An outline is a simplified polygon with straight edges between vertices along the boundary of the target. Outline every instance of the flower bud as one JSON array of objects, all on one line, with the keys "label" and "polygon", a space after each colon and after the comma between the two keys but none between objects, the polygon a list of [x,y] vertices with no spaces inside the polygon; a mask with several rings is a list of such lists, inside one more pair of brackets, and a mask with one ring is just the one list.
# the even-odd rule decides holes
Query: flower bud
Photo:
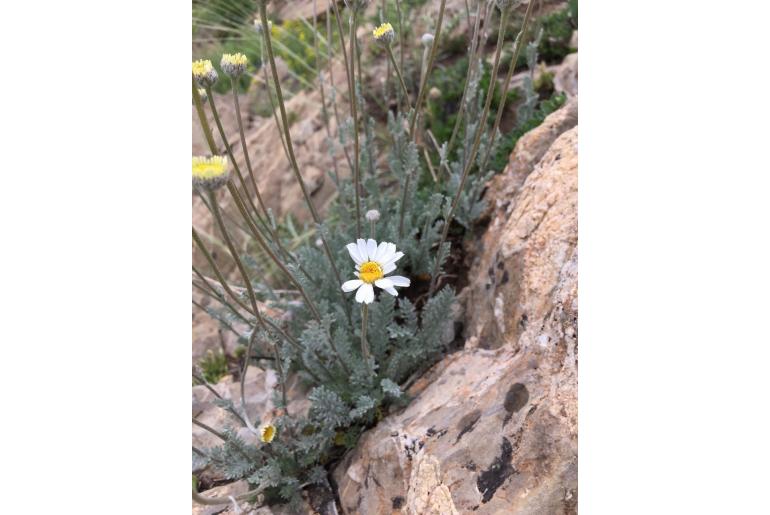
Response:
[{"label": "flower bud", "polygon": [[395,37],[395,31],[390,23],[384,23],[376,28],[373,32],[374,39],[378,42],[386,44],[391,44]]},{"label": "flower bud", "polygon": [[236,78],[245,72],[248,61],[247,57],[241,53],[237,53],[233,54],[223,54],[220,63],[221,68],[228,76]]},{"label": "flower bud", "polygon": [[423,46],[428,47],[430,47],[433,43],[434,39],[434,35],[430,33],[425,33],[421,38],[421,42]]},{"label": "flower bud", "polygon": [[218,75],[210,60],[197,60],[192,63],[192,74],[198,84],[204,88],[213,86],[218,81]]},{"label": "flower bud", "polygon": [[222,156],[213,156],[209,157],[199,156],[192,157],[192,182],[194,186],[198,186],[209,191],[214,191],[228,182],[230,173],[228,161],[226,157]]},{"label": "flower bud", "polygon": [[365,217],[368,221],[373,222],[377,222],[380,218],[380,213],[377,209],[373,209],[366,212]]}]

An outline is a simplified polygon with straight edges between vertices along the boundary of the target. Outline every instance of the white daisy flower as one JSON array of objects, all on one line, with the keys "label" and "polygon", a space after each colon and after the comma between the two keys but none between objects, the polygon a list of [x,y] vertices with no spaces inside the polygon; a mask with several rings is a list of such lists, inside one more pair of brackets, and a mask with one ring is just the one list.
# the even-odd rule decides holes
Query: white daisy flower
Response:
[{"label": "white daisy flower", "polygon": [[411,279],[401,276],[395,276],[385,277],[386,274],[393,272],[396,268],[395,264],[405,253],[396,251],[396,245],[388,242],[383,242],[378,245],[374,239],[358,239],[356,243],[351,243],[345,246],[356,265],[356,275],[359,279],[347,281],[342,284],[342,291],[347,292],[357,290],[355,301],[367,304],[374,302],[374,285],[394,296],[398,295],[395,287],[408,287]]}]

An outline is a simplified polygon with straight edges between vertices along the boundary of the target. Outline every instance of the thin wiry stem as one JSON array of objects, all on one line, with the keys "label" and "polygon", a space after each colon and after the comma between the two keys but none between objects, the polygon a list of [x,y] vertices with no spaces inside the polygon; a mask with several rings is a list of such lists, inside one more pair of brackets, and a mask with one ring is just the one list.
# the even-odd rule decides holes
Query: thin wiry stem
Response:
[{"label": "thin wiry stem", "polygon": [[226,281],[222,273],[216,263],[200,238],[195,228],[192,228],[192,236],[194,241],[213,270],[216,276],[223,288],[239,306],[254,316],[254,312],[245,304],[241,300],[232,290]]},{"label": "thin wiry stem", "polygon": [[[222,218],[214,192],[212,191],[209,196],[216,221],[231,254],[241,275],[242,279],[245,284],[252,307],[258,323],[266,333],[267,327],[258,306],[255,293],[252,285],[244,266],[232,241]],[[245,389],[245,380],[251,354],[256,337],[257,331],[254,329],[248,343],[241,379],[241,396],[242,410],[246,416],[246,410],[244,393]],[[232,186],[232,181],[228,181],[228,185]]]},{"label": "thin wiry stem", "polygon": [[402,238],[404,230],[404,224],[406,208],[407,198],[410,185],[410,181],[412,172],[408,172],[405,177],[404,182],[402,188],[402,196],[400,208],[399,225],[399,233],[398,231],[399,243]]},{"label": "thin wiry stem", "polygon": [[426,87],[435,59],[440,38],[445,8],[446,0],[441,0],[438,17],[429,59],[425,75],[421,83],[417,100],[415,104],[410,123],[410,136],[415,138],[415,126],[418,112],[420,109],[426,93]]},{"label": "thin wiry stem", "polygon": [[[195,379],[208,390],[220,400],[223,400],[223,398],[206,380],[202,375],[198,374],[193,371],[192,376]],[[231,408],[224,408],[234,416],[245,426],[247,426],[246,422],[240,414],[235,410]]]},{"label": "thin wiry stem", "polygon": [[357,238],[361,238],[360,185],[360,156],[359,123],[357,109],[357,93],[355,79],[355,64],[356,60],[355,53],[357,46],[357,38],[355,33],[357,25],[357,14],[354,9],[350,18],[350,34],[349,38],[351,71],[351,89],[349,93],[352,99],[351,104],[351,115],[353,120],[354,144],[354,184],[356,223],[356,234]]},{"label": "thin wiry stem", "polygon": [[246,318],[225,299],[227,298],[214,288],[214,287],[202,273],[193,265],[192,268],[193,271],[199,278],[208,289],[209,291],[213,292],[216,298],[236,316],[244,322],[249,322]]},{"label": "thin wiry stem", "polygon": [[[290,163],[312,216],[317,225],[321,224],[320,218],[311,200],[297,163],[292,144],[283,96],[273,53],[270,31],[266,30],[262,32],[265,34],[266,48],[274,82],[285,136],[290,158]],[[322,241],[323,246],[338,284],[342,284],[341,278],[336,266],[331,250],[322,231],[319,230],[319,235]],[[261,0],[259,6],[261,21],[263,27],[268,27],[266,4],[266,0]],[[346,311],[349,323],[351,323],[349,312]],[[340,288],[340,294],[344,301],[344,294]]]},{"label": "thin wiry stem", "polygon": [[484,157],[482,161],[481,170],[484,171],[491,153],[493,143],[501,122],[505,106],[511,79],[523,44],[533,8],[534,2],[531,0],[528,5],[522,25],[522,27],[514,43],[514,49],[510,65],[503,83],[503,87],[500,101],[491,135],[490,143],[487,147]]},{"label": "thin wiry stem", "polygon": [[272,345],[275,358],[275,364],[278,374],[281,379],[281,386],[282,400],[284,407],[285,412],[287,416],[290,416],[288,405],[287,394],[287,390],[284,371],[280,355],[278,349],[276,345]]},{"label": "thin wiry stem", "polygon": [[[330,127],[329,116],[326,104],[325,92],[318,41],[319,35],[317,27],[318,23],[317,4],[317,0],[313,0],[313,23],[314,45],[314,51],[316,59],[316,66],[322,106],[322,116],[327,137],[330,143],[332,139]],[[339,174],[337,161],[332,155],[332,159],[335,181],[339,185]]]},{"label": "thin wiry stem", "polygon": [[[329,78],[331,90],[331,101],[333,108],[338,135],[342,126],[337,105],[335,84],[334,79],[334,63],[332,49],[332,45],[327,45],[328,54],[327,59],[329,70]],[[331,13],[327,10],[326,22],[327,20],[327,38],[331,43],[333,35],[331,21]],[[353,167],[351,159],[346,145],[341,145],[345,157],[352,175]],[[345,47],[342,32],[340,32],[342,53],[345,58],[346,68],[347,71],[347,56],[344,50]],[[336,2],[331,2],[336,7]]]},{"label": "thin wiry stem", "polygon": [[385,47],[387,53],[394,68],[401,87],[407,108],[407,113],[411,108],[411,103],[408,90],[403,78],[402,74],[397,64],[391,48],[390,44],[386,44]]},{"label": "thin wiry stem", "polygon": [[225,435],[221,433],[204,423],[199,421],[193,417],[192,419],[192,423],[198,426],[227,443],[229,443],[235,447],[243,456],[249,460],[253,460],[253,456],[250,456],[247,452],[241,445],[234,441],[228,439]]},{"label": "thin wiry stem", "polygon": [[268,212],[258,188],[253,171],[246,141],[239,103],[239,96],[236,78],[231,78],[233,98],[236,117],[241,143],[242,149],[249,174],[260,208],[267,218]]},{"label": "thin wiry stem", "polygon": [[368,305],[364,303],[362,306],[362,318],[361,339],[361,343],[362,355],[365,362],[368,366],[370,354],[370,351],[366,335],[367,331],[368,319]]},{"label": "thin wiry stem", "polygon": [[[447,156],[449,156],[452,149],[459,130],[465,111],[466,100],[470,82],[475,71],[478,57],[477,53],[480,48],[479,38],[480,22],[482,18],[486,19],[489,3],[488,1],[480,0],[477,8],[476,17],[469,55],[469,61],[463,93],[455,123],[447,148]],[[484,11],[483,16],[481,11],[483,2],[484,6]]]},{"label": "thin wiry stem", "polygon": [[[253,226],[249,220],[247,220],[251,233],[260,246],[272,261],[273,261],[300,293],[303,299],[315,318],[320,322],[321,316],[316,306],[307,293],[304,287],[295,277],[288,268],[282,261],[273,251],[268,244],[260,234],[255,226]],[[238,209],[244,214],[245,210],[245,206],[236,189],[230,180],[228,187]]]},{"label": "thin wiry stem", "polygon": [[403,71],[405,65],[404,62],[404,53],[405,49],[404,40],[405,35],[404,34],[402,22],[402,13],[401,9],[400,0],[396,0],[395,4],[396,4],[399,39],[400,66]]},{"label": "thin wiry stem", "polygon": [[192,304],[197,307],[202,311],[216,320],[223,325],[227,329],[240,338],[240,333],[228,322],[222,318],[218,317],[214,317],[211,313],[208,312],[207,308],[192,298]]},{"label": "thin wiry stem", "polygon": [[237,175],[242,188],[257,219],[261,224],[265,225],[265,221],[261,217],[258,210],[254,204],[249,193],[244,177],[233,155],[231,146],[229,144],[220,118],[216,106],[213,93],[210,87],[207,87],[206,90],[208,97],[211,110],[217,127],[229,158]]},{"label": "thin wiry stem", "polygon": [[193,76],[192,83],[192,91],[194,103],[198,114],[202,130],[203,133],[213,154],[216,154],[216,145],[207,119],[203,110],[202,103],[195,78]]},{"label": "thin wiry stem", "polygon": [[431,296],[436,288],[440,263],[441,249],[447,237],[452,220],[461,196],[470,170],[474,164],[490,108],[498,74],[500,58],[505,32],[509,9],[505,7],[501,14],[498,36],[493,67],[483,111],[479,119],[471,152],[466,161],[459,184],[448,215],[445,219],[441,237],[438,244],[435,263],[431,279],[428,295]]}]

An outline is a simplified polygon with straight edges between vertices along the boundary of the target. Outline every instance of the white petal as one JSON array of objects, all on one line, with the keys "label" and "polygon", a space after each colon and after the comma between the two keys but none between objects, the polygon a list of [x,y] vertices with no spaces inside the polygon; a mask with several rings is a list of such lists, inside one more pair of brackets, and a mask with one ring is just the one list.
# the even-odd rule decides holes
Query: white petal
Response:
[{"label": "white petal", "polygon": [[396,289],[391,287],[392,288],[385,289],[386,292],[393,296],[398,296],[398,293]]},{"label": "white petal", "polygon": [[382,278],[377,280],[376,280],[374,284],[378,287],[382,289],[386,290],[390,288],[393,288],[394,284],[390,279],[391,278]]},{"label": "white petal", "polygon": [[402,252],[396,252],[393,257],[393,258],[385,262],[385,264],[392,264],[398,261],[400,258],[404,256],[404,253]]},{"label": "white petal", "polygon": [[383,259],[386,254],[387,250],[387,243],[385,242],[381,242],[377,248],[376,253],[375,251],[374,261],[379,263],[383,262]]},{"label": "white petal", "polygon": [[350,280],[343,283],[341,287],[344,292],[349,292],[354,290],[358,288],[363,284],[364,284],[363,281],[357,279],[355,280]]},{"label": "white petal", "polygon": [[374,290],[371,284],[365,283],[358,288],[355,298],[355,300],[360,303],[362,302],[368,304],[374,301]]},{"label": "white petal", "polygon": [[357,239],[357,245],[359,253],[363,260],[363,262],[369,261],[367,250],[366,240],[362,239],[358,238],[360,239]]},{"label": "white petal", "polygon": [[392,263],[383,266],[383,274],[387,274],[395,270],[396,269],[396,265]]},{"label": "white petal", "polygon": [[387,278],[391,281],[394,286],[402,287],[406,287],[410,286],[410,279],[402,276],[391,276]]},{"label": "white petal", "polygon": [[368,260],[373,261],[377,250],[377,242],[373,239],[368,239],[367,242],[367,246]]},{"label": "white petal", "polygon": [[351,243],[346,245],[346,247],[351,257],[357,265],[361,264],[366,260],[361,257],[356,243]]}]

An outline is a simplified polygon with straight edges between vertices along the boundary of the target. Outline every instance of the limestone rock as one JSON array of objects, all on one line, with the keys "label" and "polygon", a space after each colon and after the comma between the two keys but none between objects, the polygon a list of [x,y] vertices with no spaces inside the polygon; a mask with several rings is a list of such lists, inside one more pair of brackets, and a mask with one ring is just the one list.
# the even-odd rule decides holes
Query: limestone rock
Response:
[{"label": "limestone rock", "polygon": [[476,513],[481,514],[572,514],[577,512],[577,152],[576,105],[568,104],[518,143],[529,149],[530,161],[513,159],[505,171],[490,186],[490,196],[495,199],[490,226],[477,246],[478,253],[469,276],[466,312],[468,344],[465,349],[447,357],[425,376],[419,388],[408,391],[416,398],[401,412],[389,416],[362,437],[357,447],[334,470],[343,513],[360,515],[391,513],[426,514]]}]

